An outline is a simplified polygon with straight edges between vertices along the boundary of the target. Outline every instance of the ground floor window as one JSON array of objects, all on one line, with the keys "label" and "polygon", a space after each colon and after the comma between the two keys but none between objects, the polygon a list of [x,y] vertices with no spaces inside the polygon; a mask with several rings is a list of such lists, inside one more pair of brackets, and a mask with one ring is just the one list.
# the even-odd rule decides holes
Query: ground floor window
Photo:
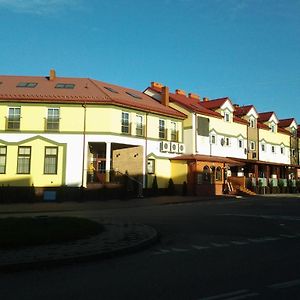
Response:
[{"label": "ground floor window", "polygon": [[30,169],[31,151],[31,147],[29,146],[20,146],[18,149],[17,169],[17,173],[20,174],[28,174],[30,173]]},{"label": "ground floor window", "polygon": [[45,151],[44,166],[44,174],[57,174],[57,166],[58,148],[56,147],[45,147]]},{"label": "ground floor window", "polygon": [[5,174],[6,170],[6,156],[7,150],[6,146],[1,146],[0,149],[0,174]]},{"label": "ground floor window", "polygon": [[222,179],[222,171],[221,167],[217,167],[216,170],[216,181],[221,181]]}]

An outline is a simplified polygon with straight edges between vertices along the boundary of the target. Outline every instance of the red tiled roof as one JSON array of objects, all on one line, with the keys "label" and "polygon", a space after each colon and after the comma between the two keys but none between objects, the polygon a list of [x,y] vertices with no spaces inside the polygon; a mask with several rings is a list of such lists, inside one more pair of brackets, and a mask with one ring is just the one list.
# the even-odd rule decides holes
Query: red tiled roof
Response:
[{"label": "red tiled roof", "polygon": [[258,121],[257,126],[260,130],[261,129],[270,130],[270,128],[266,125],[262,123],[259,123]]},{"label": "red tiled roof", "polygon": [[[0,102],[8,102],[54,103],[75,103],[98,104],[111,104],[119,106],[138,109],[144,111],[156,113],[164,115],[177,117],[182,119],[186,117],[184,114],[172,108],[164,106],[150,97],[139,91],[99,81],[87,78],[57,77],[53,80],[50,80],[49,77],[27,76],[12,76],[0,75]],[[27,87],[16,87],[21,82],[27,82],[38,83],[35,87],[31,88]],[[74,88],[54,88],[58,83],[69,84],[75,84]],[[115,92],[110,91],[107,87],[113,89]],[[138,96],[134,97],[129,94]]]},{"label": "red tiled roof", "polygon": [[258,121],[261,122],[265,122],[269,121],[269,120],[274,113],[275,112],[265,112],[263,113],[259,113],[258,116]]},{"label": "red tiled roof", "polygon": [[201,102],[201,105],[209,109],[210,109],[214,110],[219,108],[228,100],[230,99],[227,97],[225,97],[223,98],[214,99],[210,100]]},{"label": "red tiled roof", "polygon": [[234,115],[235,113],[235,115],[241,117],[239,116],[243,116],[247,115],[248,112],[253,108],[255,107],[252,105],[247,105],[245,106],[239,106],[235,107]]},{"label": "red tiled roof", "polygon": [[278,127],[278,132],[288,135],[290,135],[290,132],[287,130],[283,128]]},{"label": "red tiled roof", "polygon": [[[201,106],[200,101],[200,100],[188,97],[184,95],[175,94],[173,93],[169,93],[170,102],[175,102],[179,104],[187,109],[200,114],[217,117],[218,118],[222,118],[222,116],[218,113]],[[145,90],[149,89],[154,91],[161,94],[162,90],[161,89],[154,87],[149,87]]]},{"label": "red tiled roof", "polygon": [[248,125],[248,121],[245,120],[235,116],[233,117],[233,121],[239,123],[243,124]]},{"label": "red tiled roof", "polygon": [[278,126],[284,128],[289,127],[295,119],[293,118],[288,118],[290,119],[285,119],[279,120]]},{"label": "red tiled roof", "polygon": [[170,93],[169,95],[170,97],[170,101],[172,102],[176,102],[187,108],[188,108],[195,112],[206,115],[222,118],[222,116],[218,113],[207,108],[202,106],[200,100],[195,99],[182,95]]}]

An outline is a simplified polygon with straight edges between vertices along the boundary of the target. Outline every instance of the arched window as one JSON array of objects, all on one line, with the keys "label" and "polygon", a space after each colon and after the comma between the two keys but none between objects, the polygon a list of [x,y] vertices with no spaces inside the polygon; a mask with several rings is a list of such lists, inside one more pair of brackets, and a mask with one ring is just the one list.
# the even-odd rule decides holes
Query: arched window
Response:
[{"label": "arched window", "polygon": [[210,182],[210,170],[209,166],[204,166],[203,171],[203,182]]},{"label": "arched window", "polygon": [[221,167],[217,167],[216,170],[216,181],[221,181],[222,179],[222,171]]}]

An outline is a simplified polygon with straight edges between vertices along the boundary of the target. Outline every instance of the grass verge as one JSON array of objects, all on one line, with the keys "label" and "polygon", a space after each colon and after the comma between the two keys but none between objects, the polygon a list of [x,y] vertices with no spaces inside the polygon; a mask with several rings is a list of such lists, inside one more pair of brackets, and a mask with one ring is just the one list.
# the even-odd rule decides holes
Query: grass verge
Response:
[{"label": "grass verge", "polygon": [[81,218],[73,217],[50,217],[46,216],[44,217],[11,217],[0,219],[0,249],[22,248],[23,247],[50,244],[68,242],[80,239],[88,238],[94,235],[99,234],[105,230],[103,225],[93,221]]}]

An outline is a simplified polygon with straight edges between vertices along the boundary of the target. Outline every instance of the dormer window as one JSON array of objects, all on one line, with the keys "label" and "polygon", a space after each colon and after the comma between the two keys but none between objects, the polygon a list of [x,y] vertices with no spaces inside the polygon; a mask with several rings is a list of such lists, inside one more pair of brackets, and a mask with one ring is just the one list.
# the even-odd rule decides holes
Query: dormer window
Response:
[{"label": "dormer window", "polygon": [[224,113],[224,118],[225,122],[230,122],[230,114],[227,112]]},{"label": "dormer window", "polygon": [[256,121],[253,117],[249,119],[249,127],[254,128],[256,127]]},{"label": "dormer window", "polygon": [[293,137],[296,137],[297,135],[297,129],[294,127],[291,128],[291,133]]},{"label": "dormer window", "polygon": [[271,123],[270,126],[271,132],[275,133],[276,131],[276,125],[273,123]]}]

